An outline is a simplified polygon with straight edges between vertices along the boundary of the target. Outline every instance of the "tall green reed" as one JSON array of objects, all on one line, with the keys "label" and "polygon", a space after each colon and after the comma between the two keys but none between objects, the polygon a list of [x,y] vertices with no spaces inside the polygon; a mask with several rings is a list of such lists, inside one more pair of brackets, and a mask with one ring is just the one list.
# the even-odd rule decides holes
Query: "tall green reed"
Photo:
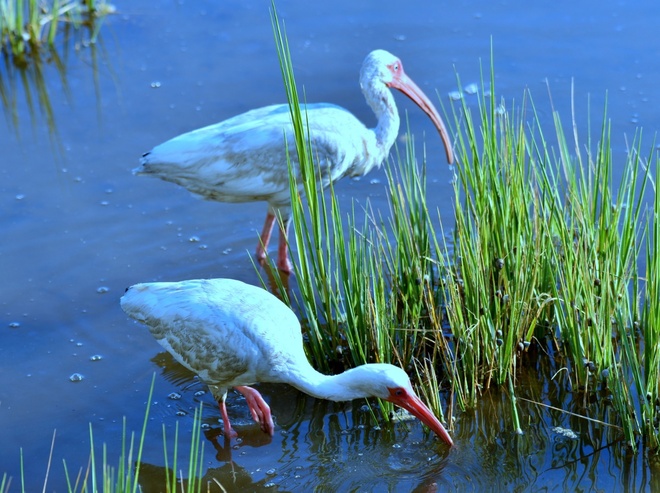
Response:
[{"label": "tall green reed", "polygon": [[640,279],[631,290],[635,299],[641,299],[641,313],[633,313],[631,320],[619,321],[623,366],[632,377],[631,393],[635,392],[637,399],[628,399],[629,412],[638,416],[634,431],[641,433],[646,449],[660,451],[660,329],[660,265],[660,198],[655,185],[660,177],[660,169],[657,158],[653,160],[650,155],[646,160],[646,169],[651,163],[655,163],[655,180],[650,180],[654,194],[654,200],[645,223],[648,229],[645,254],[646,266],[645,277]]},{"label": "tall green reed", "polygon": [[627,442],[633,446],[639,426],[634,408],[635,395],[630,378],[638,369],[631,358],[631,327],[638,311],[637,305],[638,260],[644,233],[642,215],[648,175],[640,158],[641,139],[636,139],[623,164],[623,171],[617,189],[612,177],[614,162],[611,149],[609,123],[605,116],[597,144],[588,141],[585,158],[577,133],[573,130],[573,147],[571,151],[559,118],[555,112],[555,126],[559,152],[554,176],[547,190],[555,193],[552,205],[554,213],[546,215],[548,232],[555,240],[555,248],[551,250],[557,270],[558,281],[553,292],[558,301],[555,311],[555,319],[564,351],[571,360],[571,384],[582,393],[585,407],[589,394],[595,390],[606,391],[611,398]]},{"label": "tall green reed", "polygon": [[[640,396],[641,408],[642,433],[647,442],[647,446],[653,450],[660,450],[660,299],[660,196],[654,186],[655,197],[652,211],[649,221],[650,239],[647,243],[646,254],[646,286],[645,301],[643,307],[643,322],[640,335],[638,330],[632,331],[640,325],[633,323],[629,330],[631,344],[641,335],[644,344],[639,353],[630,352],[640,356],[640,361],[632,361],[631,368],[636,370],[635,379]],[[655,184],[660,182],[660,168],[656,158]]]}]

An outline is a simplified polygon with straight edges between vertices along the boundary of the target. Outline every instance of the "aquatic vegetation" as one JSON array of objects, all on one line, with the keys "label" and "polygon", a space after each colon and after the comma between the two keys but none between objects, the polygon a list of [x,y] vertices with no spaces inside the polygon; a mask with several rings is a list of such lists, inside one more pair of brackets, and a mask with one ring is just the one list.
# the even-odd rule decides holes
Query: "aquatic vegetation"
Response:
[{"label": "aquatic vegetation", "polygon": [[0,492],[4,493],[9,491],[9,488],[11,484],[11,480],[6,473],[4,473],[0,482]]},{"label": "aquatic vegetation", "polygon": [[[558,378],[581,394],[585,404],[595,397],[601,406],[611,405],[615,411],[610,424],[623,428],[626,443],[634,449],[640,426],[634,404],[640,394],[632,389],[630,376],[641,367],[631,363],[635,336],[630,330],[638,316],[637,298],[639,244],[644,236],[644,196],[648,181],[647,164],[652,158],[641,159],[641,139],[637,139],[628,154],[621,180],[615,191],[611,172],[613,163],[607,119],[603,124],[597,145],[589,141],[585,151],[575,131],[571,148],[555,112],[556,150],[546,140],[540,127],[524,129],[525,104],[520,112],[496,109],[494,97],[490,102],[481,101],[481,109],[490,108],[485,119],[482,115],[480,134],[484,139],[477,143],[468,108],[463,103],[454,121],[464,120],[468,145],[459,145],[462,162],[471,164],[458,170],[461,178],[457,190],[457,219],[453,269],[458,273],[447,277],[459,280],[461,289],[453,287],[447,308],[453,335],[466,339],[471,365],[467,382],[465,406],[474,407],[478,387],[488,388],[491,378],[499,386],[508,378],[513,399],[516,366],[523,365],[528,349],[546,351],[547,357],[560,358],[564,366]],[[516,319],[502,312],[503,305],[520,314]],[[518,204],[517,214],[511,214],[512,204]],[[476,160],[478,146],[485,150]],[[529,94],[524,101],[533,108]],[[502,361],[509,365],[502,374]],[[491,344],[494,331],[497,345]],[[487,172],[487,181],[480,176]]]},{"label": "aquatic vegetation", "polygon": [[[525,432],[519,417],[518,371],[545,357],[558,367],[552,378],[576,392],[576,400],[582,401],[585,420],[592,411],[607,428],[609,443],[621,441],[636,451],[640,433],[648,450],[658,451],[658,366],[660,347],[656,326],[658,314],[657,221],[660,205],[657,195],[651,211],[646,209],[645,199],[653,155],[642,158],[641,138],[636,138],[628,153],[620,183],[614,184],[612,176],[614,161],[606,115],[596,142],[581,143],[575,129],[570,140],[564,133],[559,115],[554,111],[555,134],[552,141],[543,134],[530,93],[525,93],[520,107],[497,100],[492,63],[489,92],[480,96],[476,118],[463,97],[452,104],[456,141],[455,226],[450,239],[426,205],[425,163],[419,164],[410,137],[404,153],[395,155],[388,172],[389,216],[355,200],[348,214],[341,211],[331,186],[327,195],[316,188],[314,151],[306,137],[286,39],[275,15],[273,20],[285,84],[296,129],[296,142],[289,145],[305,168],[302,197],[295,182],[291,186],[297,255],[293,264],[298,288],[289,302],[297,306],[307,327],[308,353],[319,369],[336,370],[372,361],[395,362],[418,376],[421,392],[440,414],[449,401],[448,413],[473,408],[491,387],[509,391],[512,430]],[[639,277],[639,263],[647,225],[647,278]]]},{"label": "aquatic vegetation", "polygon": [[4,53],[12,55],[15,61],[20,64],[25,64],[27,55],[45,45],[53,48],[60,24],[65,24],[77,28],[83,25],[92,27],[90,41],[94,41],[100,27],[100,19],[113,12],[115,8],[104,0],[53,0],[49,5],[35,0],[0,0],[0,47]]}]

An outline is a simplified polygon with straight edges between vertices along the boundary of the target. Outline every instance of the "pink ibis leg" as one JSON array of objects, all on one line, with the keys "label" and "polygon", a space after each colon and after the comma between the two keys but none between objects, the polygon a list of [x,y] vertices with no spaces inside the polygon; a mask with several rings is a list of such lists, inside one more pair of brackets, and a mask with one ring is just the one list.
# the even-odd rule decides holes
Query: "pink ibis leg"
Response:
[{"label": "pink ibis leg", "polygon": [[222,417],[223,421],[224,431],[224,435],[229,438],[234,438],[238,436],[237,432],[235,432],[231,426],[227,411],[225,402],[226,394],[223,398],[218,400],[218,403]]},{"label": "pink ibis leg", "polygon": [[258,391],[252,387],[246,386],[235,386],[234,389],[241,393],[245,397],[252,416],[255,422],[259,423],[262,430],[272,436],[274,433],[274,425],[271,413],[270,408]]},{"label": "pink ibis leg", "polygon": [[[292,273],[293,267],[288,256],[288,246],[287,242],[289,227],[291,221],[288,217],[283,224],[280,224],[280,233],[278,251],[277,265],[278,269],[288,274]],[[267,254],[268,243],[269,244],[276,218],[276,216],[269,210],[265,220],[263,228],[260,236],[260,240],[256,250],[256,258],[261,264],[265,261]]]},{"label": "pink ibis leg", "polygon": [[256,257],[259,262],[263,262],[266,258],[266,254],[272,231],[275,220],[275,215],[269,211],[267,214],[262,231],[260,236],[260,240],[256,250]]},{"label": "pink ibis leg", "polygon": [[289,259],[288,250],[288,236],[289,228],[291,220],[287,218],[285,222],[280,225],[280,231],[278,253],[278,269],[286,273],[292,273],[293,267]]}]

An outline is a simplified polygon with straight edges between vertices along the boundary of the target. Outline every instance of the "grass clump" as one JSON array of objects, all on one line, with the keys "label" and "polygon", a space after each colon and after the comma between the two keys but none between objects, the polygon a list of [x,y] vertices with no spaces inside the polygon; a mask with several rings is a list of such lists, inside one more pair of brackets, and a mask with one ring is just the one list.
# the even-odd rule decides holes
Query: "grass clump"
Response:
[{"label": "grass clump", "polygon": [[[656,190],[652,217],[649,221],[650,239],[647,244],[646,255],[646,292],[644,300],[642,316],[643,324],[641,335],[644,345],[641,351],[633,351],[636,335],[639,330],[639,324],[634,323],[632,328],[628,328],[630,336],[626,340],[630,342],[630,349],[626,352],[631,356],[628,364],[635,378],[638,392],[641,396],[642,420],[643,434],[650,449],[656,450],[660,449],[660,329],[660,265],[660,199]],[[660,179],[660,169],[656,166],[655,183]]]},{"label": "grass clump", "polygon": [[[620,182],[614,184],[610,126],[605,116],[596,142],[580,143],[574,113],[571,138],[564,133],[560,117],[555,111],[553,143],[543,133],[531,96],[525,92],[521,105],[499,103],[495,91],[493,67],[489,73],[490,93],[479,98],[477,118],[464,100],[453,108],[458,163],[455,187],[455,223],[451,242],[426,206],[425,162],[418,163],[412,143],[389,164],[388,181],[389,210],[384,212],[353,202],[349,212],[342,212],[331,185],[326,196],[320,188],[312,143],[306,133],[305,116],[300,107],[286,41],[275,15],[273,21],[296,134],[295,144],[304,182],[290,184],[298,255],[294,263],[299,292],[294,295],[305,323],[308,355],[319,369],[334,371],[372,361],[392,362],[406,368],[422,385],[420,391],[440,414],[445,401],[461,410],[472,408],[490,387],[502,388],[510,397],[513,431],[524,432],[518,413],[519,372],[546,359],[558,368],[553,378],[562,386],[573,389],[579,414],[609,426],[611,441],[622,440],[635,451],[640,433],[650,450],[658,451],[660,337],[658,327],[658,229],[659,199],[649,206],[645,201],[652,155],[642,158],[641,138],[637,138],[628,152]],[[639,277],[639,262],[646,237],[646,279]],[[648,222],[650,237],[643,226]]]},{"label": "grass clump", "polygon": [[543,215],[537,213],[541,198],[538,180],[533,174],[528,152],[529,144],[522,119],[518,116],[526,113],[530,102],[525,98],[519,110],[504,111],[493,95],[489,100],[482,95],[478,125],[474,121],[465,101],[459,110],[463,123],[463,133],[458,133],[457,152],[459,157],[458,178],[456,183],[454,249],[444,246],[437,251],[443,260],[447,301],[446,309],[453,337],[454,374],[463,375],[456,387],[456,401],[460,408],[474,407],[481,389],[502,385],[512,378],[522,352],[526,350],[553,299],[549,294],[553,279],[552,269],[548,262],[549,239],[544,233]]},{"label": "grass clump", "polygon": [[[455,114],[461,161],[457,186],[455,248],[448,256],[449,301],[447,311],[456,344],[457,375],[462,376],[453,387],[467,398],[456,401],[470,407],[489,384],[506,385],[515,405],[516,369],[524,367],[530,350],[539,358],[553,359],[561,369],[555,376],[562,386],[574,389],[583,416],[612,404],[610,430],[619,430],[610,439],[623,438],[634,450],[640,429],[639,415],[640,387],[632,377],[641,368],[634,342],[641,334],[630,330],[638,319],[639,282],[637,261],[644,234],[645,193],[648,180],[646,161],[641,158],[641,139],[637,139],[628,154],[618,186],[613,184],[609,122],[604,118],[598,141],[581,147],[573,114],[572,146],[564,133],[559,115],[554,112],[555,143],[552,147],[545,138],[529,95],[525,95],[520,113],[495,106],[495,97],[480,102],[480,133],[474,128],[469,109],[463,104]],[[533,124],[526,128],[523,115],[533,115]],[[515,419],[516,405],[511,408]]]},{"label": "grass clump", "polygon": [[[288,100],[290,105],[296,141],[289,144],[289,152],[297,152],[303,183],[297,183],[294,172],[290,173],[290,188],[294,221],[294,235],[299,246],[294,264],[298,290],[293,301],[300,307],[306,332],[306,349],[315,366],[323,371],[336,371],[370,362],[393,362],[415,372],[416,354],[425,355],[426,331],[429,327],[436,333],[440,333],[442,318],[435,309],[434,273],[429,236],[425,242],[419,241],[419,233],[427,230],[428,212],[425,208],[423,184],[417,172],[407,167],[392,172],[405,177],[401,186],[390,190],[390,201],[394,215],[390,223],[376,216],[367,203],[364,207],[355,206],[345,217],[329,183],[330,193],[328,198],[318,189],[321,173],[314,163],[314,149],[308,137],[305,113],[301,110],[286,39],[274,12],[273,24]],[[404,241],[390,242],[389,226],[395,228]],[[413,160],[414,148],[408,147],[405,153]],[[280,286],[279,292],[287,298],[287,291]],[[400,214],[407,217],[399,221]]]}]

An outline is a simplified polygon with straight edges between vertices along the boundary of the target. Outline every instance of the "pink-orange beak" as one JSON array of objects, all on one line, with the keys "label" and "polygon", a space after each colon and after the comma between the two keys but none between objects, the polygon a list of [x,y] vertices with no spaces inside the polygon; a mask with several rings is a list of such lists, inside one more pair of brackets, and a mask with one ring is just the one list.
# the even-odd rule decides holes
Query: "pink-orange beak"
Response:
[{"label": "pink-orange beak", "polygon": [[416,417],[432,430],[442,440],[451,447],[453,444],[453,440],[445,428],[430,410],[416,395],[412,394],[401,388],[389,389],[390,395],[387,400],[403,408]]},{"label": "pink-orange beak", "polygon": [[421,108],[430,118],[436,127],[440,135],[445,147],[447,160],[450,165],[454,162],[454,157],[450,139],[445,126],[438,112],[430,100],[418,86],[407,75],[403,70],[401,63],[397,62],[396,66],[390,68],[393,74],[393,80],[387,85],[399,90],[407,96]]}]

